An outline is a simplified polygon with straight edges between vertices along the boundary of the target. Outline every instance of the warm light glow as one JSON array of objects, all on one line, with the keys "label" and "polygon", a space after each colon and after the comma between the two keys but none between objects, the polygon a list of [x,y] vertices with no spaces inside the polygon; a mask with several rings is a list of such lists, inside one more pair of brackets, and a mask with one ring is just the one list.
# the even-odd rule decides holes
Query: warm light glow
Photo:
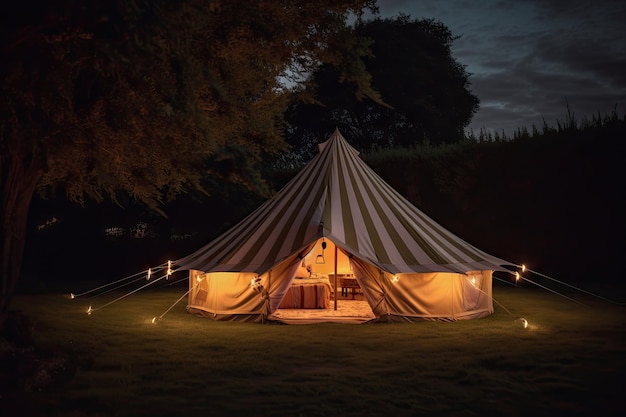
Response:
[{"label": "warm light glow", "polygon": [[399,277],[396,275],[395,274],[391,280],[392,283],[395,284],[399,282]]},{"label": "warm light glow", "polygon": [[251,277],[251,281],[250,286],[253,288],[257,288],[255,287],[260,286],[261,279],[257,276],[256,276],[252,278]]},{"label": "warm light glow", "polygon": [[515,321],[518,325],[525,329],[529,327],[529,323],[528,322],[525,318],[520,317],[515,320]]},{"label": "warm light glow", "polygon": [[149,268],[147,272],[147,278],[145,279],[150,280],[152,273],[151,268]]},{"label": "warm light glow", "polygon": [[91,315],[92,311],[92,306],[89,306],[87,310],[87,314],[90,315]]},{"label": "warm light glow", "polygon": [[476,277],[474,276],[472,276],[471,281],[470,279],[471,284],[475,287],[476,285]]},{"label": "warm light glow", "polygon": [[201,282],[204,278],[204,275],[202,275],[198,274],[197,276],[196,274],[196,280],[197,282]]},{"label": "warm light glow", "polygon": [[523,263],[521,266],[522,272],[525,272],[526,271],[526,267]]},{"label": "warm light glow", "polygon": [[521,278],[519,273],[517,272],[515,272],[515,277],[516,281],[519,281],[520,279]]},{"label": "warm light glow", "polygon": [[158,320],[159,319],[155,316],[156,317],[153,317],[151,322],[153,323],[151,324],[156,324]]},{"label": "warm light glow", "polygon": [[171,261],[171,260],[168,260],[167,264],[168,266],[167,265],[166,280],[171,274],[172,276]]},{"label": "warm light glow", "polygon": [[71,299],[75,299],[75,294],[74,293],[70,293],[70,297]]}]

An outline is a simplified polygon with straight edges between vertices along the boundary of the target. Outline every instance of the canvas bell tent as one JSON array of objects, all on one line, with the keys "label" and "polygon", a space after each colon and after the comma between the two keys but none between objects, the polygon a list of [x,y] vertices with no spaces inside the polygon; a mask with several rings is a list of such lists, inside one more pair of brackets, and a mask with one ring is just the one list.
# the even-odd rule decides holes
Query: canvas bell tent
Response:
[{"label": "canvas bell tent", "polygon": [[409,321],[427,319],[457,320],[483,317],[493,313],[492,286],[492,272],[514,264],[485,253],[456,236],[435,222],[389,186],[362,161],[358,154],[336,130],[327,141],[319,145],[319,153],[279,192],[231,229],[195,252],[173,263],[175,270],[189,270],[188,312],[220,320],[264,321],[279,309],[298,280],[321,276],[330,278],[333,303],[339,298],[340,277],[352,277],[378,321]]}]

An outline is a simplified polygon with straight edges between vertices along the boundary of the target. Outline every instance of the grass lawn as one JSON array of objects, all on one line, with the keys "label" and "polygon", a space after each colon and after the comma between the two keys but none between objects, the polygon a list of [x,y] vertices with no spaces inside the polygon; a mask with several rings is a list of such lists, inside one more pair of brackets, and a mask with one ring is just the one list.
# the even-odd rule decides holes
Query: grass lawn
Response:
[{"label": "grass lawn", "polygon": [[36,347],[40,353],[34,375],[14,382],[19,388],[0,392],[1,415],[78,416],[190,416],[197,412],[204,416],[493,416],[599,416],[622,415],[626,412],[625,366],[626,360],[625,307],[585,298],[585,306],[544,291],[496,285],[493,297],[512,314],[525,317],[531,325],[524,330],[505,309],[496,303],[496,312],[488,318],[450,323],[424,322],[409,324],[361,324],[269,325],[220,322],[195,317],[185,312],[186,299],[178,304],[156,325],[150,321],[162,313],[185,291],[185,287],[156,289],[135,294],[90,315],[85,314],[89,299],[70,300],[59,294],[19,295],[12,306],[35,320]]}]

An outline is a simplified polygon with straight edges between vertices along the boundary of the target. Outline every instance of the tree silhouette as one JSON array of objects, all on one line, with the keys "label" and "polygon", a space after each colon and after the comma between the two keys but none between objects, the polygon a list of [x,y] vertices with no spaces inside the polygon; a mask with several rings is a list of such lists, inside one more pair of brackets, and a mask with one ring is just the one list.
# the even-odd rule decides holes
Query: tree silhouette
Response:
[{"label": "tree silhouette", "polygon": [[0,50],[0,214],[1,220],[0,255],[0,313],[5,312],[19,277],[29,205],[35,191],[52,192],[61,188],[73,202],[126,196],[157,209],[164,200],[192,187],[206,191],[206,182],[242,184],[259,193],[269,192],[260,174],[260,162],[265,155],[283,149],[282,118],[289,96],[279,77],[313,71],[320,62],[341,63],[345,57],[336,53],[340,44],[349,40],[352,33],[344,29],[349,12],[360,13],[365,7],[373,7],[375,0],[283,0],[271,1],[227,0],[138,1],[112,0],[86,3],[78,0],[23,1],[3,13]]},{"label": "tree silhouette", "polygon": [[375,146],[405,146],[426,141],[434,144],[458,142],[464,138],[464,131],[478,108],[479,100],[470,90],[469,76],[464,67],[452,57],[451,48],[455,38],[444,24],[433,20],[412,20],[409,16],[402,15],[394,18],[357,22],[355,29],[357,36],[370,40],[372,53],[364,58],[367,71],[372,76],[372,84],[382,100],[378,102],[358,95],[356,86],[339,78],[335,68],[329,65],[322,66],[313,75],[311,84],[317,88],[314,102],[296,102],[290,106],[287,117],[289,124],[287,140],[299,149],[311,148],[310,142],[318,141],[338,126],[352,137],[355,145],[364,148]]}]

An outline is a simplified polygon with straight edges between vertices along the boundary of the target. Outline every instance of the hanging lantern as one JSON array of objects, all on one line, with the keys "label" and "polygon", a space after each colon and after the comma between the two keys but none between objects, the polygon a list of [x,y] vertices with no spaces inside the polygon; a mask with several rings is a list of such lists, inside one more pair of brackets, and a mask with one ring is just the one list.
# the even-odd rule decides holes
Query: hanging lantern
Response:
[{"label": "hanging lantern", "polygon": [[325,238],[322,238],[322,242],[321,244],[322,250],[321,254],[318,254],[316,258],[316,264],[325,264],[324,252],[325,248],[326,250],[327,244],[324,239]]}]

